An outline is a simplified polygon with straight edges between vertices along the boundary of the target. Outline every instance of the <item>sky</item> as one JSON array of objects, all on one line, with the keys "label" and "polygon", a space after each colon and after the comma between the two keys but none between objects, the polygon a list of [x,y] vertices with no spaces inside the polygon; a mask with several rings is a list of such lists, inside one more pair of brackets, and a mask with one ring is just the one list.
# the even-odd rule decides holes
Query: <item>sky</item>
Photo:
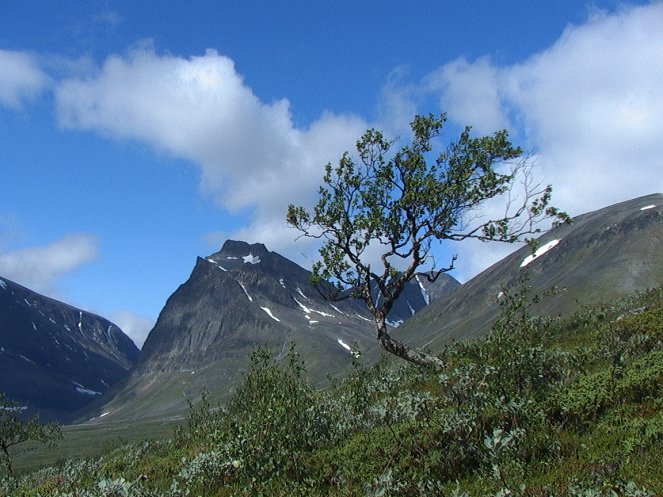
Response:
[{"label": "sky", "polygon": [[[169,296],[188,278],[197,257],[216,253],[227,238],[261,243],[307,267],[316,255],[315,246],[287,227],[284,216],[289,203],[312,206],[327,162],[335,162],[368,128],[375,127],[394,137],[405,137],[414,114],[448,112],[444,139],[451,140],[468,124],[478,136],[507,128],[513,141],[532,154],[537,182],[553,185],[553,203],[573,216],[638,196],[663,191],[663,3],[659,1],[515,0],[495,3],[473,0],[353,1],[219,1],[3,0],[0,6],[0,275],[44,294],[114,320],[140,347]],[[515,248],[511,246],[465,242],[447,250],[459,255],[453,275],[464,282]]]}]

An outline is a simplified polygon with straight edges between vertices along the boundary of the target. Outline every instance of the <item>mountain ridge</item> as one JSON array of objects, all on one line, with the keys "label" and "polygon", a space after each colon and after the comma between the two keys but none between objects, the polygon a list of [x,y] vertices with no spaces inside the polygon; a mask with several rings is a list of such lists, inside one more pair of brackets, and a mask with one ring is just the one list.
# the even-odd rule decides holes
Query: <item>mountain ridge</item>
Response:
[{"label": "mountain ridge", "polygon": [[[229,240],[219,251],[207,257],[198,257],[190,276],[168,299],[130,375],[86,413],[87,418],[134,419],[145,416],[171,416],[182,412],[190,399],[195,398],[204,390],[211,391],[211,400],[222,400],[228,397],[246,369],[250,352],[257,345],[270,349],[279,359],[284,357],[290,344],[295,342],[315,383],[320,385],[330,377],[341,376],[351,369],[353,348],[361,350],[368,364],[383,355],[375,338],[375,328],[362,302],[351,300],[333,303],[324,300],[310,283],[310,272],[260,244]],[[500,309],[500,293],[520,285],[526,275],[525,283],[539,293],[556,286],[560,291],[534,307],[535,312],[554,315],[563,311],[572,312],[578,299],[588,303],[615,298],[663,282],[663,252],[659,248],[663,240],[663,194],[652,194],[577,216],[573,224],[556,227],[538,237],[539,250],[533,255],[529,246],[519,249],[458,288],[447,289],[445,294],[428,305],[413,306],[407,295],[425,300],[424,278],[414,279],[403,294],[404,302],[399,311],[404,323],[391,331],[394,336],[413,346],[438,351],[451,341],[476,338],[487,333]]]},{"label": "mountain ridge", "polygon": [[[87,418],[98,417],[108,412],[113,416],[135,417],[147,413],[154,415],[170,415],[186,408],[186,399],[198,395],[203,390],[212,391],[212,397],[226,398],[248,366],[248,355],[257,346],[268,348],[280,358],[284,357],[291,343],[296,343],[298,352],[306,359],[313,380],[320,384],[332,377],[344,374],[352,368],[354,350],[359,349],[369,360],[376,360],[382,352],[375,340],[375,325],[363,302],[347,299],[337,302],[326,301],[317,291],[310,280],[310,272],[279,254],[268,250],[265,245],[228,240],[219,251],[206,257],[198,257],[187,281],[180,285],[168,299],[145,343],[131,374],[113,393],[113,398],[105,404],[98,402]],[[420,281],[412,283],[402,297],[403,305],[393,311],[392,323],[397,324],[408,319],[431,298],[425,294],[425,285]],[[448,275],[444,275],[432,289],[442,294],[460,285]],[[148,407],[128,406],[137,403]]]},{"label": "mountain ridge", "polygon": [[94,398],[109,390],[112,385],[126,376],[139,352],[132,340],[114,323],[98,315],[35,292],[5,277],[0,277],[0,357],[3,366],[0,372],[0,390],[13,400],[26,407],[26,414],[39,413],[44,420],[61,420],[90,402]]},{"label": "mountain ridge", "polygon": [[610,300],[658,285],[663,281],[663,251],[659,249],[663,242],[663,194],[657,193],[628,200],[577,216],[572,224],[565,224],[552,228],[537,239],[539,247],[549,249],[536,258],[529,247],[522,247],[468,281],[457,292],[437,301],[435,305],[423,310],[394,334],[414,346],[438,349],[453,340],[477,337],[486,334],[500,309],[498,294],[520,285],[525,276],[525,284],[532,286],[535,292],[556,288],[556,293],[543,299],[534,309],[538,313],[552,315],[577,309],[577,300],[589,305]]}]

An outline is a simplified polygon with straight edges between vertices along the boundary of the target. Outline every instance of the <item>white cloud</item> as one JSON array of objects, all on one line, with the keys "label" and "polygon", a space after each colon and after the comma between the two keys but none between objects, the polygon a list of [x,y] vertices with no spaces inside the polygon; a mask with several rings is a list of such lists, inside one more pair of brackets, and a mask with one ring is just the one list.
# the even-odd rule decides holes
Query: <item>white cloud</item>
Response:
[{"label": "white cloud", "polygon": [[[553,203],[572,214],[579,214],[631,198],[663,190],[663,112],[663,21],[663,2],[641,7],[634,7],[610,14],[596,12],[585,24],[568,27],[556,43],[519,64],[499,67],[485,57],[472,62],[462,59],[448,63],[427,77],[421,84],[436,94],[452,119],[461,124],[475,124],[475,129],[484,134],[503,127],[514,129],[526,147],[536,150],[539,180],[553,185]],[[469,244],[470,249],[459,247],[460,257],[474,262],[465,275],[475,273],[505,254],[484,245]],[[494,258],[478,254],[480,249]]]},{"label": "white cloud", "polygon": [[[394,123],[380,128],[398,132],[419,104],[433,95],[454,122],[473,125],[477,134],[507,127],[517,142],[537,153],[539,181],[554,185],[553,203],[574,215],[639,195],[663,190],[660,168],[663,157],[663,91],[660,83],[663,79],[663,4],[659,2],[643,7],[633,7],[610,14],[594,13],[583,25],[569,26],[554,45],[517,64],[499,67],[489,56],[470,61],[462,58],[446,64],[414,85],[405,85],[403,70],[396,70],[384,88],[379,116]],[[109,56],[102,66],[87,76],[63,80],[55,89],[58,120],[63,127],[93,131],[115,138],[143,141],[158,150],[192,161],[201,169],[201,190],[215,198],[225,209],[249,214],[247,224],[228,236],[267,244],[269,248],[295,258],[314,244],[292,244],[296,234],[285,226],[284,217],[288,202],[311,205],[323,173],[322,166],[352,147],[368,124],[360,117],[325,114],[307,128],[295,128],[287,99],[263,103],[238,74],[231,59],[211,50],[200,56],[187,58],[156,53],[150,45],[142,45],[125,54]],[[484,268],[508,250],[469,243],[460,253],[459,266],[465,261],[474,261],[463,272],[466,277]],[[479,245],[490,257],[478,253]]]},{"label": "white cloud", "polygon": [[93,21],[110,27],[114,27],[120,24],[123,20],[119,13],[115,11],[111,10],[105,10],[93,15]]},{"label": "white cloud", "polygon": [[406,81],[408,70],[404,67],[399,67],[392,71],[381,91],[379,102],[378,109],[380,115],[378,128],[386,134],[393,136],[406,136],[411,132],[410,128],[410,124],[417,113],[423,91],[418,85],[410,84]]},{"label": "white cloud", "polygon": [[518,106],[529,135],[540,153],[543,178],[555,186],[555,198],[565,208],[576,214],[632,197],[660,190],[663,185],[660,172],[663,161],[663,116],[659,110],[663,108],[663,22],[663,4],[659,3],[610,16],[598,16],[583,26],[569,28],[554,46],[523,64],[510,70],[509,98]]},{"label": "white cloud", "polygon": [[241,76],[235,72],[233,61],[210,50],[203,56],[186,59],[168,55],[159,56],[150,48],[136,48],[124,57],[115,55],[108,58],[98,73],[91,78],[66,80],[58,85],[55,91],[59,119],[62,126],[97,131],[114,137],[142,140],[159,149],[198,163],[203,168],[203,186],[214,191],[223,187],[227,179],[237,175],[255,173],[273,165],[274,158],[283,156],[280,151],[297,137],[292,134],[288,102],[284,100],[268,104],[261,103],[243,83]]},{"label": "white cloud", "polygon": [[235,212],[248,208],[252,218],[242,230],[229,234],[249,241],[272,242],[270,249],[283,251],[292,246],[294,236],[284,228],[287,206],[289,202],[309,204],[324,173],[324,163],[337,160],[343,151],[353,148],[356,140],[368,125],[358,117],[326,113],[305,129],[295,128],[291,118],[289,102],[284,99],[269,103],[260,102],[236,71],[232,60],[210,49],[202,56],[187,58],[157,54],[149,45],[134,49],[124,56],[115,55],[108,58],[98,72],[89,77],[64,80],[55,89],[58,119],[63,127],[95,131],[111,137],[143,141],[157,149],[194,162],[201,169],[201,187],[204,192],[214,196],[220,205]]},{"label": "white cloud", "polygon": [[426,89],[439,95],[441,108],[462,125],[471,124],[477,133],[486,134],[509,127],[509,123],[504,111],[501,94],[500,75],[498,69],[494,67],[488,58],[484,57],[472,63],[463,58],[458,59],[445,65],[425,78]]},{"label": "white cloud", "polygon": [[75,270],[84,264],[93,261],[97,256],[97,241],[94,236],[86,234],[78,234],[64,237],[46,246],[26,248],[10,251],[0,251],[0,274],[32,290],[51,296],[58,293],[56,286],[58,278]]},{"label": "white cloud", "polygon": [[36,59],[27,53],[0,49],[0,105],[16,109],[21,107],[24,100],[32,98],[38,95],[49,84],[49,79],[41,70]]},{"label": "white cloud", "polygon": [[109,319],[122,329],[123,332],[131,338],[137,347],[142,348],[143,345],[149,333],[154,326],[155,322],[148,318],[137,315],[129,311],[123,310],[112,313]]}]

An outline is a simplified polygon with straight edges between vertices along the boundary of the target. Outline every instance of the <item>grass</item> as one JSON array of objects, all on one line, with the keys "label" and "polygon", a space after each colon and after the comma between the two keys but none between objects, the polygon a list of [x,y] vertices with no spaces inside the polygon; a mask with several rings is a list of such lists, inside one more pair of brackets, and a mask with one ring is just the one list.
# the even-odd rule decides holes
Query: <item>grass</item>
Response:
[{"label": "grass", "polygon": [[170,438],[175,428],[183,423],[183,421],[169,420],[127,421],[112,423],[82,424],[62,427],[63,438],[55,447],[49,447],[39,444],[28,444],[16,447],[13,453],[14,467],[18,474],[25,474],[43,467],[59,465],[68,459],[96,458],[121,446],[146,440],[160,440]]}]

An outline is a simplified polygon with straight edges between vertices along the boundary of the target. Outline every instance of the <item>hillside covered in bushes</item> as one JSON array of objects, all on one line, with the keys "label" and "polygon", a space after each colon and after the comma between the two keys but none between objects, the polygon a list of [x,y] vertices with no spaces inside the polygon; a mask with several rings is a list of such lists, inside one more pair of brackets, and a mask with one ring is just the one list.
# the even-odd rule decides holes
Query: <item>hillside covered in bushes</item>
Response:
[{"label": "hillside covered in bushes", "polygon": [[446,365],[443,370],[430,370],[391,360],[366,369],[358,363],[352,375],[332,388],[317,392],[305,379],[306,364],[293,347],[286,367],[280,366],[263,350],[253,351],[251,369],[228,404],[212,406],[203,394],[202,402],[191,406],[187,421],[167,440],[127,444],[94,459],[72,460],[0,482],[0,496],[24,497],[199,496],[510,496],[649,496],[663,493],[663,287],[597,307],[580,307],[572,316],[554,318],[531,316],[531,304],[538,300],[524,285],[507,299],[490,335],[480,340],[451,344],[439,356]]}]

